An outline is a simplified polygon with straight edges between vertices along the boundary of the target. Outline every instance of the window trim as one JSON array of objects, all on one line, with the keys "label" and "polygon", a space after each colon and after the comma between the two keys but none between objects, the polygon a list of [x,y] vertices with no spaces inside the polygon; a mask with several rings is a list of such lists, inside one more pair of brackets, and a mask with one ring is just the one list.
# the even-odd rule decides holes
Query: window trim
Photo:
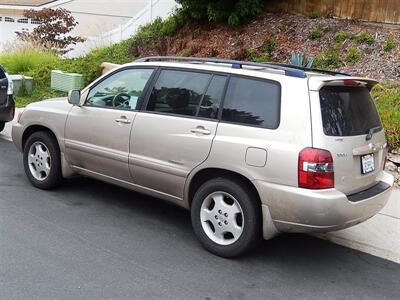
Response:
[{"label": "window trim", "polygon": [[[83,89],[83,93],[86,93],[84,102],[82,105],[83,107],[98,108],[108,109],[115,110],[123,111],[134,112],[140,111],[141,105],[142,107],[143,100],[147,95],[147,90],[152,82],[155,75],[158,71],[159,67],[153,66],[127,66],[125,67],[119,68],[112,71],[98,81],[91,85],[89,85],[87,89]],[[135,109],[119,108],[115,107],[101,106],[95,106],[87,105],[88,98],[91,91],[96,87],[114,75],[121,72],[129,70],[142,70],[145,69],[149,69],[153,70],[153,71],[148,80],[142,92],[142,94],[139,98]]]},{"label": "window trim", "polygon": [[[221,106],[219,114],[219,121],[222,123],[237,125],[244,126],[260,128],[264,129],[275,130],[279,129],[281,123],[282,101],[282,86],[280,82],[279,81],[263,78],[256,77],[245,75],[230,74],[230,75],[227,81],[226,86],[225,92],[223,96],[223,100],[221,102]],[[267,127],[263,125],[249,124],[237,122],[227,121],[222,119],[222,115],[230,82],[232,78],[232,77],[264,82],[269,83],[271,83],[277,86],[278,86],[278,98],[279,104],[278,102],[279,107],[277,125],[276,127],[272,128]]]},{"label": "window trim", "polygon": [[209,71],[210,70],[202,70],[189,68],[171,67],[159,67],[148,90],[143,102],[140,112],[144,113],[153,114],[164,115],[178,117],[203,120],[220,122],[219,116],[218,112],[218,117],[214,118],[208,118],[196,116],[192,116],[162,112],[152,111],[147,110],[147,108],[150,98],[151,93],[162,71],[164,70],[181,71],[186,72],[207,74],[212,75],[203,93],[202,102],[204,95],[212,81],[212,80],[215,75],[224,76],[226,77],[225,87],[221,97],[219,110],[221,109],[221,105],[224,99],[226,90],[230,75],[229,73]]}]

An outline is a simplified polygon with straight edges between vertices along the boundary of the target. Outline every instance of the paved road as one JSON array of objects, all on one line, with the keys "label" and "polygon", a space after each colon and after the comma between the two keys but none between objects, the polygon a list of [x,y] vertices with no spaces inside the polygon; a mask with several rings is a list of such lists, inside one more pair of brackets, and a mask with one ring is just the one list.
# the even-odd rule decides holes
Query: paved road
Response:
[{"label": "paved road", "polygon": [[304,235],[288,235],[263,243],[257,251],[242,259],[227,260],[212,255],[202,249],[192,233],[189,215],[186,211],[157,200],[88,179],[77,179],[70,181],[57,191],[45,192],[35,189],[29,185],[23,173],[20,155],[9,142],[0,139],[0,299],[7,299],[231,299],[398,299],[400,292],[400,265]]}]

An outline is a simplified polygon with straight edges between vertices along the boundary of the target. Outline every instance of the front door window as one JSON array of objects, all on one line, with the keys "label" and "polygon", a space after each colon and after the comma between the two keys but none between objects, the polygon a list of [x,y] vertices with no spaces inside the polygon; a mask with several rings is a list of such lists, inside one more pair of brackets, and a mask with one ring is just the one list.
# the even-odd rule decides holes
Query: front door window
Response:
[{"label": "front door window", "polygon": [[126,69],[115,74],[109,77],[90,90],[85,106],[89,106],[133,110],[137,109],[138,100],[142,93],[147,83],[153,72],[153,69]]}]

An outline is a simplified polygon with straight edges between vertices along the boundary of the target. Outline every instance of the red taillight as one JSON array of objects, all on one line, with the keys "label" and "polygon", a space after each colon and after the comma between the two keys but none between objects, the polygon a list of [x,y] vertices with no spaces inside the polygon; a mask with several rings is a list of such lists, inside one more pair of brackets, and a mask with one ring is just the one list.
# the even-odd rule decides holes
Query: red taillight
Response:
[{"label": "red taillight", "polygon": [[325,189],[334,187],[334,178],[333,161],[332,156],[330,152],[326,150],[311,148],[306,148],[301,151],[299,155],[298,168],[298,183],[299,187],[303,188],[312,189]]},{"label": "red taillight", "polygon": [[344,85],[347,86],[358,86],[359,84],[359,82],[355,80],[351,80],[347,79],[345,80],[343,80]]}]

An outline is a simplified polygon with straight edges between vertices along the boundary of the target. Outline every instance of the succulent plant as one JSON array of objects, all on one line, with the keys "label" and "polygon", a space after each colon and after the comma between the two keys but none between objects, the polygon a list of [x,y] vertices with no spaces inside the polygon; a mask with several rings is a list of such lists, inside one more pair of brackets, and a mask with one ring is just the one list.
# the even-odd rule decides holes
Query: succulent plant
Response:
[{"label": "succulent plant", "polygon": [[307,57],[302,53],[293,53],[293,54],[289,62],[292,65],[300,67],[308,68],[312,68],[314,62],[314,58],[312,57]]}]

